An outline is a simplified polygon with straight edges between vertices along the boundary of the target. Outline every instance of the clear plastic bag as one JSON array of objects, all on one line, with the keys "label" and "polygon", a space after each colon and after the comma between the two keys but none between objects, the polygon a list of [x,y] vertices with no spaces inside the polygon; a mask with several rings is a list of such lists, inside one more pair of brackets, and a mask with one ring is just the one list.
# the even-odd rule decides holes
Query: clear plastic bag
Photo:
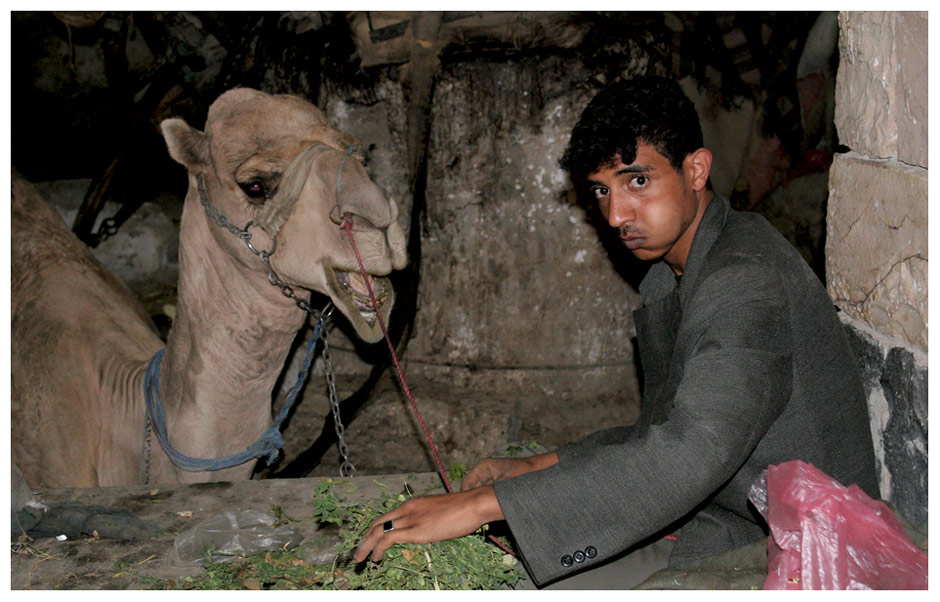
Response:
[{"label": "clear plastic bag", "polygon": [[180,566],[202,565],[227,561],[269,550],[296,548],[303,538],[301,533],[288,525],[275,526],[276,521],[275,517],[262,511],[249,509],[236,512],[226,512],[207,518],[192,528],[178,535],[168,556],[168,561],[171,565]]},{"label": "clear plastic bag", "polygon": [[768,523],[770,530],[768,541],[768,575],[763,589],[896,589],[927,589],[927,556],[911,542],[902,526],[886,504],[872,499],[856,485],[844,486],[813,466],[801,461],[790,461],[777,466],[771,465],[752,488],[749,498]]}]

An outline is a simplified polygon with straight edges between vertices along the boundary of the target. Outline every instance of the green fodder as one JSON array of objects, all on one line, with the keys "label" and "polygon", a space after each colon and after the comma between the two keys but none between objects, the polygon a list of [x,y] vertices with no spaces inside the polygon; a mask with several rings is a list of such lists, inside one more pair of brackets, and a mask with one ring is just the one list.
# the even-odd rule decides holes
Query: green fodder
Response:
[{"label": "green fodder", "polygon": [[486,527],[471,535],[451,540],[429,544],[398,544],[386,551],[380,562],[354,563],[352,554],[367,529],[375,519],[405,501],[412,494],[406,482],[405,493],[394,495],[385,491],[381,497],[365,503],[349,503],[337,496],[332,479],[323,479],[318,484],[312,518],[323,524],[337,525],[340,545],[335,561],[327,565],[313,565],[303,560],[303,549],[275,550],[227,562],[206,565],[204,575],[177,580],[152,580],[149,585],[154,589],[259,589],[428,590],[489,589],[512,588],[525,576],[516,559],[485,538]]}]

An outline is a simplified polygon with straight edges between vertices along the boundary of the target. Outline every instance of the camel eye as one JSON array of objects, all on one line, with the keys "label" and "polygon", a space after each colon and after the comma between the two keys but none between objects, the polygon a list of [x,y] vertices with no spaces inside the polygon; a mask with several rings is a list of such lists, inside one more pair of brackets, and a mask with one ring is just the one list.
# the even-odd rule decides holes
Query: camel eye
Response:
[{"label": "camel eye", "polygon": [[254,178],[245,182],[240,182],[238,185],[248,198],[248,201],[254,205],[260,205],[273,196],[276,188],[276,183],[273,187],[269,182],[259,178]]},{"label": "camel eye", "polygon": [[263,182],[259,180],[253,180],[244,184],[239,184],[247,196],[252,199],[262,200],[266,198],[268,192]]}]

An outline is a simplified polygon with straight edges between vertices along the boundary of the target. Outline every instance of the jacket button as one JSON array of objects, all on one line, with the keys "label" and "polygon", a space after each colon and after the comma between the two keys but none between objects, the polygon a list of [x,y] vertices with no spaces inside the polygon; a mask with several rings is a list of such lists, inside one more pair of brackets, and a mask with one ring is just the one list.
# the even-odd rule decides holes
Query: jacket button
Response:
[{"label": "jacket button", "polygon": [[576,550],[573,555],[574,561],[578,563],[582,563],[585,559],[585,553],[580,550]]},{"label": "jacket button", "polygon": [[571,555],[566,554],[561,558],[561,562],[562,566],[567,567],[565,568],[570,567],[573,565],[574,561]]},{"label": "jacket button", "polygon": [[587,558],[593,558],[597,556],[597,551],[595,547],[593,546],[589,546],[585,548],[584,553]]}]

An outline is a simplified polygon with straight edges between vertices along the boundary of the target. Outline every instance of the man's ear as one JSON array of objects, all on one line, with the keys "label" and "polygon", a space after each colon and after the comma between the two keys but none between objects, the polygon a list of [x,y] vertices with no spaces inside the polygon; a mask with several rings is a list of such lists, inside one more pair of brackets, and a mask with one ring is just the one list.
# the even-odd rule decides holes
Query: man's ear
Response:
[{"label": "man's ear", "polygon": [[685,157],[683,169],[690,174],[693,191],[699,191],[704,190],[707,186],[712,160],[712,155],[710,151],[704,147],[696,150]]},{"label": "man's ear", "polygon": [[171,157],[190,171],[196,173],[202,172],[209,167],[208,141],[204,133],[191,127],[184,121],[178,118],[165,119],[161,124],[161,129]]}]

